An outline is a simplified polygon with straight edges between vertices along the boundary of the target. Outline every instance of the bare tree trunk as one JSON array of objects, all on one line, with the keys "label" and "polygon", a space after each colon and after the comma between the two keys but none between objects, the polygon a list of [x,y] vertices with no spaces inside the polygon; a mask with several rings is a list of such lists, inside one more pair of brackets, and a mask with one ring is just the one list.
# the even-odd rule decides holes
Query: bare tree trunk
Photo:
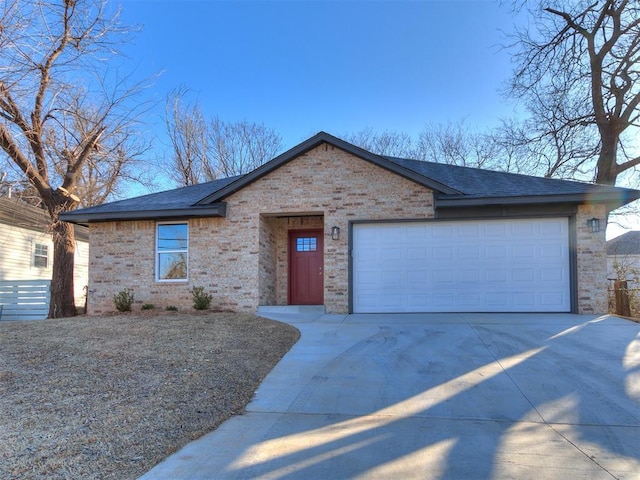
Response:
[{"label": "bare tree trunk", "polygon": [[74,299],[74,266],[75,238],[73,226],[67,222],[55,221],[53,229],[54,257],[51,290],[51,300],[48,314],[49,318],[58,318],[76,316],[76,309]]},{"label": "bare tree trunk", "polygon": [[598,155],[596,175],[595,183],[606,185],[615,185],[618,173],[617,160],[618,136],[615,134],[608,132],[601,131],[601,149]]}]

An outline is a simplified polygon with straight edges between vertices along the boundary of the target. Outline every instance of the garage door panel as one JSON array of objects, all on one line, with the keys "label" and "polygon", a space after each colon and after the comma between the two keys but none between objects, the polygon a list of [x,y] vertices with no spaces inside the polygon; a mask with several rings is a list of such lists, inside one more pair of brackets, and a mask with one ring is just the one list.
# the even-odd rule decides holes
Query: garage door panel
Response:
[{"label": "garage door panel", "polygon": [[433,270],[435,271],[428,272],[431,279],[431,284],[453,284],[456,280],[454,272],[450,270]]},{"label": "garage door panel", "polygon": [[382,307],[396,310],[402,306],[403,300],[402,295],[398,293],[399,294],[384,294],[380,296],[381,302]]},{"label": "garage door panel", "polygon": [[508,280],[508,273],[506,269],[488,269],[486,273],[487,277],[486,280],[491,283],[491,282],[496,283],[502,283]]},{"label": "garage door panel", "polygon": [[481,231],[479,225],[474,223],[469,223],[465,224],[459,225],[458,230],[458,234],[466,237],[469,239],[479,239]]},{"label": "garage door panel", "polygon": [[486,225],[485,232],[486,237],[500,237],[505,238],[508,232],[507,228],[508,226],[504,224],[498,223],[493,223]]},{"label": "garage door panel", "polygon": [[539,246],[541,258],[545,259],[546,258],[552,259],[553,258],[563,258],[564,252],[562,246],[552,244],[550,245],[541,245]]},{"label": "garage door panel", "polygon": [[467,293],[462,296],[459,303],[463,306],[476,308],[481,305],[483,300],[481,295],[476,293],[472,294],[473,293]]},{"label": "garage door panel", "polygon": [[478,260],[481,258],[480,251],[480,247],[474,246],[463,247],[458,249],[458,257],[463,260]]},{"label": "garage door panel", "polygon": [[570,311],[570,281],[568,237],[568,219],[564,218],[539,219],[435,222],[356,224],[353,229],[353,308],[355,312],[485,311],[489,312]]},{"label": "garage door panel", "polygon": [[406,284],[403,280],[403,272],[399,271],[391,271],[387,270],[387,271],[382,272],[381,279],[383,286],[392,289],[395,287],[401,287]]},{"label": "garage door panel", "polygon": [[513,304],[521,306],[522,308],[526,310],[534,308],[536,304],[536,293],[532,292],[517,292],[512,295],[513,299]]},{"label": "garage door panel", "polygon": [[513,270],[512,281],[518,283],[528,283],[536,281],[536,273],[534,268],[517,268]]},{"label": "garage door panel", "polygon": [[474,269],[467,269],[459,271],[458,276],[458,281],[462,283],[473,283],[475,284],[481,281],[481,274],[480,270]]},{"label": "garage door panel", "polygon": [[427,251],[425,248],[415,247],[409,247],[406,251],[406,255],[408,260],[425,260],[427,257]]},{"label": "garage door panel", "polygon": [[550,268],[545,268],[541,270],[541,280],[544,282],[559,282],[559,287],[566,282],[567,279],[565,277],[566,272],[561,268],[554,268],[548,267]]},{"label": "garage door panel", "polygon": [[382,261],[393,262],[401,260],[403,255],[403,251],[399,248],[387,248],[380,251],[380,256]]},{"label": "garage door panel", "polygon": [[511,238],[516,237],[525,238],[534,235],[535,231],[535,226],[530,223],[518,223],[509,225],[511,226],[509,236]]},{"label": "garage door panel", "polygon": [[564,231],[564,227],[562,223],[546,222],[548,223],[543,223],[538,225],[539,230],[540,234],[545,235],[550,235],[555,237],[556,235],[563,234]]},{"label": "garage door panel", "polygon": [[431,258],[434,260],[452,260],[454,257],[454,249],[451,247],[442,246],[440,247],[433,247],[432,252]]},{"label": "garage door panel", "polygon": [[411,243],[412,242],[421,243],[424,238],[430,233],[428,228],[425,226],[417,226],[414,228],[409,228],[403,229],[403,233],[406,237],[407,242]]},{"label": "garage door panel", "polygon": [[428,300],[428,295],[422,294],[409,294],[407,297],[408,305],[416,309],[416,311],[421,311],[421,309],[425,308],[429,305]]},{"label": "garage door panel", "polygon": [[519,260],[524,260],[531,259],[535,258],[536,248],[532,245],[519,245],[512,248],[512,254],[514,259]]},{"label": "garage door panel", "polygon": [[492,308],[497,309],[504,307],[505,303],[505,299],[510,296],[510,292],[499,292],[491,293],[491,292],[486,294],[487,305]]},{"label": "garage door panel", "polygon": [[361,246],[360,247],[357,252],[357,258],[360,260],[374,260],[377,258],[378,254],[378,250],[374,248],[369,248]]},{"label": "garage door panel", "polygon": [[504,259],[508,257],[508,251],[505,245],[488,245],[485,250],[487,259],[493,260]]},{"label": "garage door panel", "polygon": [[407,272],[407,281],[409,286],[415,286],[425,284],[423,285],[428,285],[428,280],[429,276],[427,271],[423,270],[413,270]]},{"label": "garage door panel", "polygon": [[550,305],[555,305],[559,307],[563,306],[568,299],[566,295],[560,292],[542,292],[541,295],[544,303]]},{"label": "garage door panel", "polygon": [[436,306],[435,311],[450,311],[455,305],[456,296],[452,293],[446,294],[436,293],[431,296],[432,301],[429,306],[432,305]]}]

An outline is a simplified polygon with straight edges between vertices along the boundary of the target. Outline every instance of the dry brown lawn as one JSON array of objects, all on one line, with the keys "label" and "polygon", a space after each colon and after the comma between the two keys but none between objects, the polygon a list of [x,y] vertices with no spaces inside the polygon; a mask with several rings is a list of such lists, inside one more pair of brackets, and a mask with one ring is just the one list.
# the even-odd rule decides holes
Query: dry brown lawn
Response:
[{"label": "dry brown lawn", "polygon": [[120,315],[107,318],[80,317],[71,319],[0,323],[0,479],[66,478],[135,479],[188,442],[212,430],[232,415],[241,414],[263,378],[299,338],[299,332],[291,326],[253,316],[225,313],[201,313],[159,312],[141,315]]}]

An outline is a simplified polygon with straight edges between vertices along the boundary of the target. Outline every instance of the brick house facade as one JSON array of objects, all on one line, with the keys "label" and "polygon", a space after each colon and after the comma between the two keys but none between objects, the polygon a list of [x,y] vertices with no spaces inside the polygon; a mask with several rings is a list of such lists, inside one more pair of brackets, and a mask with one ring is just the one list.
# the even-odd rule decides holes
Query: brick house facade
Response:
[{"label": "brick house facade", "polygon": [[[433,176],[423,174],[427,164],[376,156],[322,132],[251,173],[239,178],[171,191],[67,213],[63,219],[89,225],[91,251],[88,307],[90,315],[114,311],[113,295],[127,288],[134,291],[137,306],[148,302],[160,307],[192,308],[191,288],[202,285],[213,297],[212,307],[223,310],[255,312],[259,305],[286,305],[291,303],[292,252],[291,233],[321,232],[321,265],[316,274],[322,277],[322,300],[327,313],[353,312],[355,291],[353,259],[353,229],[363,222],[389,222],[434,225],[440,222],[471,224],[499,218],[499,226],[508,225],[511,219],[528,219],[534,226],[537,218],[559,217],[568,225],[566,279],[571,298],[568,310],[577,313],[606,313],[606,259],[604,231],[589,232],[586,220],[594,217],[604,220],[608,211],[640,196],[636,191],[432,164]],[[185,278],[169,282],[158,278],[159,260],[158,225],[178,223],[188,232],[188,247],[183,252],[188,272]],[[493,178],[499,186],[510,180],[508,195],[499,190],[490,198],[482,189],[490,189]],[[332,227],[340,228],[340,236],[332,238]],[[530,193],[543,190],[538,196]]]}]

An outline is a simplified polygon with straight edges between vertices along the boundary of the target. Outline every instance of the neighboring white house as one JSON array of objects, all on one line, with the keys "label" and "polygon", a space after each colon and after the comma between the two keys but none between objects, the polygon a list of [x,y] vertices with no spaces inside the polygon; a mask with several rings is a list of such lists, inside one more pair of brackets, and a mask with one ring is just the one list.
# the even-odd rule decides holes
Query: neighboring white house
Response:
[{"label": "neighboring white house", "polygon": [[[52,277],[53,251],[52,235],[48,231],[50,223],[50,218],[43,210],[13,198],[0,197],[0,281],[6,288],[15,282],[46,280],[50,281]],[[87,227],[75,226],[76,248],[74,278],[76,306],[82,309],[85,305],[86,293],[85,288],[88,283],[88,260],[89,254],[88,231]],[[5,304],[5,321],[7,318],[7,309]]]},{"label": "neighboring white house", "polygon": [[640,231],[630,231],[622,235],[606,242],[606,246],[607,250],[608,276],[612,279],[617,276],[622,276],[629,280],[633,279],[638,280],[640,276]]}]

